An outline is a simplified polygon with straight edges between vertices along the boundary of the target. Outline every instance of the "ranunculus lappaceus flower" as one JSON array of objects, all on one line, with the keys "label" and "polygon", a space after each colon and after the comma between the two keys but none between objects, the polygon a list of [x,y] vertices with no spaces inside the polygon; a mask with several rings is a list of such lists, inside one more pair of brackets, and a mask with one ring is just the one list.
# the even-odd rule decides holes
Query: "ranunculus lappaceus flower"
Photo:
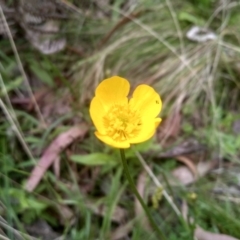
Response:
[{"label": "ranunculus lappaceus flower", "polygon": [[92,100],[90,106],[90,114],[93,122],[97,130],[95,134],[100,140],[109,145],[116,148],[129,148],[131,143],[132,144],[143,142],[151,138],[154,134],[158,125],[161,121],[161,118],[157,117],[161,111],[162,103],[159,95],[152,87],[143,84],[138,86],[133,93],[132,97],[128,100],[128,96],[130,89],[130,84],[126,79],[116,76],[112,77],[104,80],[96,87],[95,96]]}]

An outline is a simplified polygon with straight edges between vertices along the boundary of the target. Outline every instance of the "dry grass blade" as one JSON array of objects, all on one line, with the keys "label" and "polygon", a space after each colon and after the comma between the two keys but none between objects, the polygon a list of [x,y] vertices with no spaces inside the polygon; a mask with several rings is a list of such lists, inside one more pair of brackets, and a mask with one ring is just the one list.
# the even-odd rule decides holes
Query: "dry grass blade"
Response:
[{"label": "dry grass blade", "polygon": [[[158,179],[154,174],[143,158],[139,152],[135,150],[135,153],[137,157],[141,163],[145,170],[151,178],[156,186],[163,189],[163,187],[159,180]],[[169,204],[175,212],[177,216],[181,217],[181,213],[178,208],[173,201],[173,200],[164,188],[163,193],[164,197],[165,197]]]},{"label": "dry grass blade", "polygon": [[5,240],[11,240],[9,238],[5,237],[4,236],[0,234],[0,239]]},{"label": "dry grass blade", "polygon": [[[11,232],[14,236],[14,239],[19,240],[37,240],[37,238],[33,237],[30,236],[15,229],[6,222],[5,219],[0,216],[0,227],[6,230]],[[2,239],[4,239],[3,237]],[[7,237],[6,239],[8,239]]]},{"label": "dry grass blade", "polygon": [[[205,98],[208,103],[212,103],[208,96],[215,93],[211,91],[219,78],[215,70],[210,73],[207,69],[219,69],[226,56],[225,51],[227,47],[221,40],[205,42],[201,44],[195,43],[189,43],[184,46],[184,56],[180,54],[180,47],[177,43],[181,37],[181,30],[175,20],[174,24],[172,20],[175,14],[173,9],[177,9],[177,4],[168,2],[168,8],[163,4],[159,4],[155,9],[161,9],[161,17],[157,11],[150,9],[137,17],[132,19],[128,24],[122,25],[120,20],[114,26],[121,25],[121,28],[111,31],[112,26],[106,25],[103,36],[109,36],[106,34],[110,33],[111,37],[106,45],[103,46],[100,51],[96,52],[88,58],[76,63],[70,71],[77,83],[82,78],[82,86],[90,93],[97,84],[99,80],[111,75],[120,74],[128,78],[135,85],[142,83],[147,83],[152,85],[159,90],[164,101],[164,106],[171,106],[164,110],[168,113],[194,105],[199,97]],[[130,16],[116,9],[112,9],[122,15],[125,20]],[[85,91],[82,95],[82,102],[90,97]],[[219,51],[219,45],[223,45],[223,51]],[[211,84],[209,84],[209,76],[212,75]],[[178,36],[176,36],[175,28],[178,28]],[[173,43],[167,39],[174,39]],[[155,23],[151,22],[154,17]],[[136,8],[136,13],[140,10]],[[183,28],[183,33],[187,30]],[[171,17],[168,10],[171,12]]]},{"label": "dry grass blade", "polygon": [[23,65],[20,58],[15,44],[10,30],[4,14],[1,5],[0,8],[0,15],[3,20],[5,27],[7,31],[8,37],[15,55],[15,57],[17,61],[19,69],[25,81],[26,86],[29,93],[31,97],[33,102],[34,102],[35,109],[38,116],[41,121],[42,125],[46,127],[46,124],[35,98],[32,90],[30,85],[26,74],[24,70]]},{"label": "dry grass blade", "polygon": [[82,137],[87,133],[88,127],[85,123],[82,123],[81,125],[70,128],[69,130],[61,134],[55,139],[54,140],[46,150],[41,158],[38,163],[33,170],[29,178],[26,183],[25,188],[27,191],[32,192],[36,187],[40,181],[43,177],[46,171],[50,166],[58,157],[62,150],[72,143],[76,138]]},{"label": "dry grass blade", "polygon": [[25,141],[24,138],[23,134],[21,130],[18,126],[20,124],[16,124],[13,118],[3,102],[1,98],[0,101],[0,108],[2,109],[5,114],[7,119],[11,125],[12,128],[19,140],[28,156],[31,160],[35,160],[33,155],[31,151]]}]

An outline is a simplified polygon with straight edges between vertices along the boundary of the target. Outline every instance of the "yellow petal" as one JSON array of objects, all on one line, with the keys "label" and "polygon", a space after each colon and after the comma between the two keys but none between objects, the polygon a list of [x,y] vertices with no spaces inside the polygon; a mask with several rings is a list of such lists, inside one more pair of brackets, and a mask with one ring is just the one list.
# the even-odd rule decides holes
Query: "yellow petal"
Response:
[{"label": "yellow petal", "polygon": [[98,97],[94,97],[91,102],[90,105],[90,115],[93,122],[98,131],[102,134],[105,134],[106,130],[104,125],[103,118],[106,114],[108,110],[108,109],[101,101]]},{"label": "yellow petal", "polygon": [[106,135],[103,135],[97,132],[95,132],[95,134],[97,137],[98,138],[103,142],[113,147],[118,148],[124,149],[125,148],[129,148],[130,146],[129,142],[127,141],[121,142],[115,141],[111,138]]},{"label": "yellow petal", "polygon": [[156,123],[156,119],[152,118],[151,118],[145,117],[147,118],[142,119],[142,122],[141,129],[137,136],[129,140],[130,143],[140,143],[146,141],[152,137],[155,134],[156,130],[156,124],[158,124],[159,124],[159,121]]},{"label": "yellow petal", "polygon": [[130,106],[136,109],[140,112],[142,116],[146,116],[155,118],[160,112],[162,107],[162,102],[158,93],[151,87],[147,85],[139,85],[135,90],[133,94],[133,96],[130,100]]},{"label": "yellow petal", "polygon": [[156,118],[155,121],[155,127],[157,128],[161,122],[163,120],[160,118]]},{"label": "yellow petal", "polygon": [[103,104],[107,106],[111,106],[114,104],[126,104],[128,101],[127,97],[129,93],[130,87],[130,86],[129,82],[125,79],[117,76],[113,76],[113,77],[103,80],[98,86],[95,92],[96,96],[101,99],[102,103]]}]

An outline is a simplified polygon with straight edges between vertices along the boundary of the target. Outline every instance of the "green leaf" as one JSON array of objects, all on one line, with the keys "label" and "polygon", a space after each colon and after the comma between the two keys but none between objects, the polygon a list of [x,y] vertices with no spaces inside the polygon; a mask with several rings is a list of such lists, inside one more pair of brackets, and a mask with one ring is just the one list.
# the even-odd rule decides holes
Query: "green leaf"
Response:
[{"label": "green leaf", "polygon": [[37,143],[37,144],[42,140],[37,137],[31,136],[27,136],[29,137],[25,137],[25,141],[30,144],[33,143]]},{"label": "green leaf", "polygon": [[101,153],[91,153],[93,154],[83,155],[72,155],[71,158],[72,161],[86,165],[93,166],[99,165],[116,164],[117,162],[113,157],[107,154]]},{"label": "green leaf", "polygon": [[135,150],[136,151],[137,151],[141,153],[143,153],[147,152],[151,149],[153,148],[154,144],[154,138],[150,138],[150,139],[144,142],[134,145],[134,147],[129,148],[125,150],[126,158],[131,158],[136,156]]},{"label": "green leaf", "polygon": [[30,66],[30,68],[35,75],[43,82],[47,84],[52,87],[53,85],[54,87],[54,83],[51,76],[50,76],[48,72],[41,68],[35,63],[32,63]]},{"label": "green leaf", "polygon": [[195,15],[185,12],[181,12],[179,15],[179,20],[182,21],[186,21],[199,26],[204,26],[204,22],[205,23],[203,19]]},{"label": "green leaf", "polygon": [[13,90],[18,88],[21,84],[23,82],[23,78],[21,77],[22,76],[18,77],[14,80],[10,82],[6,85],[6,91],[5,93],[3,89],[1,89],[0,94],[0,96],[3,96],[7,93]]}]

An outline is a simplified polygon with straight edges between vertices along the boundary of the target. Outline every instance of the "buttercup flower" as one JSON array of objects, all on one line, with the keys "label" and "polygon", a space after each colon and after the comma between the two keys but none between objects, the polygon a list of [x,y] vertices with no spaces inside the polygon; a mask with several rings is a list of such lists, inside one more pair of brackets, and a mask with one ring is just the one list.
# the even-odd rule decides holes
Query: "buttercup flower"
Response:
[{"label": "buttercup flower", "polygon": [[161,118],[157,117],[161,110],[162,104],[159,94],[151,87],[147,85],[139,85],[135,90],[131,98],[127,99],[130,89],[130,84],[126,79],[116,76],[103,80],[98,86],[95,92],[95,96],[92,100],[90,106],[90,114],[93,122],[97,130],[95,134],[101,141],[113,147],[120,148],[129,148],[131,143],[132,144],[143,142],[151,138],[154,134],[158,125],[161,121]]}]

